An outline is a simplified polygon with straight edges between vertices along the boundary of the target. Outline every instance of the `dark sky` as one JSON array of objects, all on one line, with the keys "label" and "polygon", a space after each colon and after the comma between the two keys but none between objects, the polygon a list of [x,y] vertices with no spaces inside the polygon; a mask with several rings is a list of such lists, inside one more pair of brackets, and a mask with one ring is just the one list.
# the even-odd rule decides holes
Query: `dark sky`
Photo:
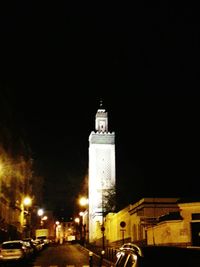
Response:
[{"label": "dark sky", "polygon": [[0,31],[1,35],[1,88],[9,88],[17,123],[22,129],[30,144],[38,170],[45,178],[45,200],[47,206],[63,208],[69,212],[77,195],[83,187],[88,165],[88,138],[95,125],[95,116],[101,97],[109,114],[109,129],[116,132],[116,156],[117,188],[119,206],[123,207],[144,196],[169,196],[194,197],[198,196],[199,166],[199,117],[200,113],[199,100],[199,23],[195,6],[171,6],[168,0],[164,3],[138,4],[134,6],[96,6],[93,11],[87,6],[76,6],[48,2],[39,6],[31,1],[18,3],[13,7],[5,6],[5,11],[1,15]]}]

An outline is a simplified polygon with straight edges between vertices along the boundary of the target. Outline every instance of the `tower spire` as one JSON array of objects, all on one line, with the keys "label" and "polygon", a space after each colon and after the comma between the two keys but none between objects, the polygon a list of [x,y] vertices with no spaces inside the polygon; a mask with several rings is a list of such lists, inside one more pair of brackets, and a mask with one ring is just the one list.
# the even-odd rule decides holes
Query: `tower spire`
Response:
[{"label": "tower spire", "polygon": [[108,116],[106,111],[104,107],[103,106],[103,102],[101,98],[100,101],[100,106],[97,111],[96,116],[95,124],[95,128],[97,132],[105,133],[108,132]]},{"label": "tower spire", "polygon": [[103,106],[103,101],[104,100],[100,99],[100,108],[104,107]]},{"label": "tower spire", "polygon": [[105,110],[104,103],[103,105],[103,100],[104,99],[100,98],[99,105],[99,109],[101,110]]}]

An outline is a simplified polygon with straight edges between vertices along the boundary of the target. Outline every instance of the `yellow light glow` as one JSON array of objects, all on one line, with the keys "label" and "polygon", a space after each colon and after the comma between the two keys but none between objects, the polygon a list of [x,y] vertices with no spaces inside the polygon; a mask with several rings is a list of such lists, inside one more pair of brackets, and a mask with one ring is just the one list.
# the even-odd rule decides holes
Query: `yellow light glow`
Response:
[{"label": "yellow light glow", "polygon": [[75,222],[78,223],[80,222],[80,220],[77,216],[77,218],[75,218]]},{"label": "yellow light glow", "polygon": [[85,197],[81,197],[83,198],[80,198],[79,202],[81,206],[86,206],[88,203],[88,199]]},{"label": "yellow light glow", "polygon": [[43,209],[39,209],[37,213],[39,217],[40,216],[43,216],[44,212],[44,210]]},{"label": "yellow light glow", "polygon": [[0,176],[3,172],[3,165],[0,161]]},{"label": "yellow light glow", "polygon": [[27,196],[27,197],[24,198],[23,204],[26,206],[30,206],[32,203],[32,199],[31,198]]}]

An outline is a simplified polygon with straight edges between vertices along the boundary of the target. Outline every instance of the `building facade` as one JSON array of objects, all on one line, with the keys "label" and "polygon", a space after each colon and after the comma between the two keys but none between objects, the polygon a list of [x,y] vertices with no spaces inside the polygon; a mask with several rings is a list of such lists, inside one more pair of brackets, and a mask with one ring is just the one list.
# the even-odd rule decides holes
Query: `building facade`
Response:
[{"label": "building facade", "polygon": [[189,202],[185,203],[178,203],[178,213],[168,213],[164,218],[160,218],[159,222],[153,227],[149,227],[147,230],[147,241],[148,245],[169,245],[186,247],[187,246],[196,246],[200,247],[200,202]]},{"label": "building facade", "polygon": [[[35,208],[34,206],[37,199],[34,192],[41,192],[39,186],[36,187],[34,191],[33,190],[34,177],[33,176],[33,162],[30,156],[18,154],[14,155],[4,149],[3,145],[0,142],[0,243],[7,240],[18,239],[29,236],[34,232],[33,228],[35,227],[34,214],[36,214]],[[24,200],[28,198],[27,197],[31,200],[31,204],[26,204]]]},{"label": "building facade", "polygon": [[89,242],[95,242],[97,238],[97,233],[103,231],[104,219],[104,215],[109,208],[109,211],[115,207],[110,207],[109,205],[111,198],[115,196],[116,171],[115,170],[115,134],[113,131],[112,133],[108,131],[108,113],[100,102],[100,106],[97,111],[95,121],[95,131],[91,132],[89,139]]},{"label": "building facade", "polygon": [[167,214],[171,212],[175,212],[179,211],[179,207],[177,202],[179,198],[142,198],[138,202],[129,205],[123,209],[116,213],[111,213],[106,216],[105,221],[105,234],[106,244],[109,246],[119,246],[126,242],[133,242],[140,245],[147,245],[148,241],[147,233],[148,229],[152,229],[158,223],[158,219],[162,216]]},{"label": "building facade", "polygon": [[[111,247],[117,248],[126,242],[132,242],[139,245],[175,246],[182,247],[193,246],[200,247],[200,202],[188,202],[180,203],[178,198],[142,198],[137,202],[129,205],[123,209],[115,213],[110,213],[105,216],[104,226],[105,230],[104,234],[105,240],[105,247],[109,249]],[[96,234],[96,239],[100,241],[103,234],[98,230]],[[101,246],[100,242],[96,244]]]}]

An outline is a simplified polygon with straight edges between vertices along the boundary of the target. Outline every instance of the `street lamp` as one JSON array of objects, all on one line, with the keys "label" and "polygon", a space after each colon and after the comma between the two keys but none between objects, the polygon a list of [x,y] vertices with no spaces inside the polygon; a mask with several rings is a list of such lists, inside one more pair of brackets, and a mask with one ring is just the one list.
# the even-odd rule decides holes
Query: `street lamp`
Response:
[{"label": "street lamp", "polygon": [[[86,229],[88,225],[88,202],[89,204],[88,198],[85,197],[81,197],[79,200],[79,202],[80,206],[85,207],[85,211],[83,212],[82,210],[79,214],[81,218],[81,226],[80,224],[81,230],[81,240],[84,246],[86,239]],[[83,231],[83,235],[82,233]]]},{"label": "street lamp", "polygon": [[56,243],[57,243],[60,237],[60,223],[61,222],[57,221],[55,223],[55,239]]},{"label": "street lamp", "polygon": [[43,216],[44,212],[45,211],[41,208],[37,210],[39,211],[37,212],[38,216]]},{"label": "street lamp", "polygon": [[28,196],[26,196],[23,201],[25,207],[26,205],[27,207],[31,206],[32,202],[32,199]]},{"label": "street lamp", "polygon": [[76,223],[79,223],[80,222],[80,218],[76,217],[75,220]]},{"label": "street lamp", "polygon": [[31,214],[29,209],[32,204],[32,200],[29,196],[25,196],[27,197],[24,197],[23,202],[23,216],[24,220],[25,232],[25,237],[30,237],[31,219]]},{"label": "street lamp", "polygon": [[48,216],[42,216],[44,215],[44,211],[41,207],[40,209],[38,209],[37,213],[40,219],[39,223],[39,227],[43,227],[42,226],[44,222],[43,221],[47,219],[46,217]]},{"label": "street lamp", "polygon": [[77,216],[74,220],[76,224],[76,229],[75,227],[76,231],[76,240],[79,240],[80,228],[80,218],[78,217]]},{"label": "street lamp", "polygon": [[82,206],[86,206],[88,203],[88,198],[84,197],[81,197],[79,201],[80,205]]},{"label": "street lamp", "polygon": [[80,238],[81,244],[85,244],[84,243],[83,228],[82,230],[83,226],[83,218],[84,212],[79,212],[80,220],[80,227],[79,225],[80,229]]}]

